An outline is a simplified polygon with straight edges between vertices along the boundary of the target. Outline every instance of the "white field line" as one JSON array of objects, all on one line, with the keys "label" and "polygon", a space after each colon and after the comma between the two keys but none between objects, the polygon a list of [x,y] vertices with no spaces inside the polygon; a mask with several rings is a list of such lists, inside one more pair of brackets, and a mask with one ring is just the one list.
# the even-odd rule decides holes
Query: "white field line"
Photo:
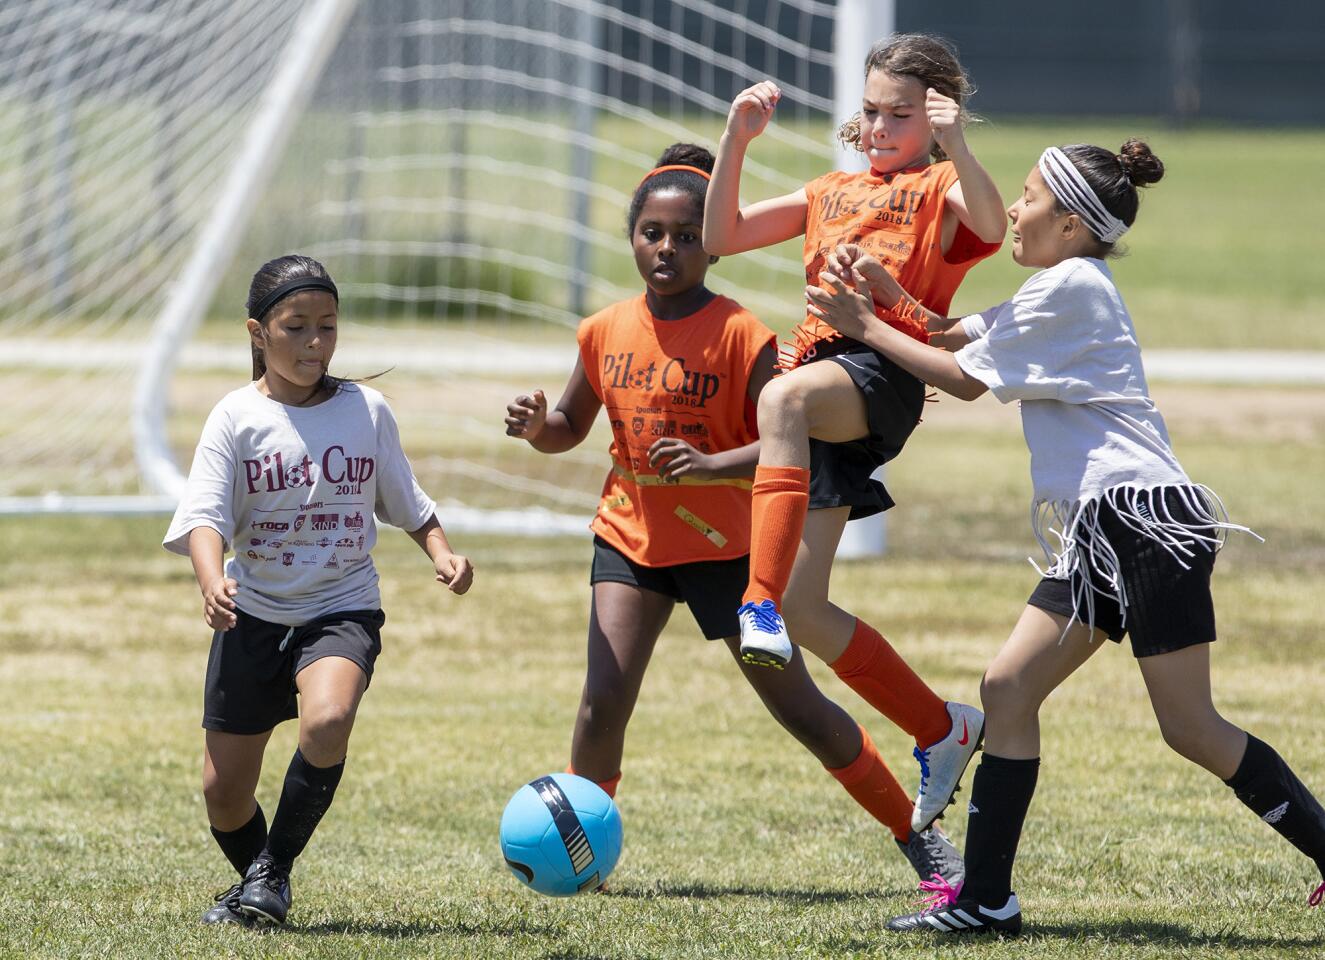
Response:
[{"label": "white field line", "polygon": [[[376,345],[356,345],[338,351],[334,364],[355,375],[392,368],[397,371],[426,375],[493,374],[569,373],[577,353],[575,345],[493,345],[493,341],[486,339],[481,347],[460,339],[454,346],[411,343]],[[144,342],[19,339],[0,339],[0,369],[71,371],[124,370],[135,366],[144,355]],[[177,369],[192,372],[248,372],[251,367],[250,351],[245,344],[232,345],[198,341],[183,347]]]},{"label": "white field line", "polygon": [[[570,370],[577,354],[574,345],[509,345],[484,337],[479,345],[460,337],[451,345],[417,343],[356,344],[340,351],[344,370],[355,373],[391,369],[426,376],[453,376],[459,374],[563,374]],[[1208,383],[1325,386],[1325,352],[1180,350],[1147,350],[1144,361],[1148,378],[1156,382]],[[131,368],[143,355],[143,343],[130,341],[86,341],[0,338],[0,369],[49,370],[106,370]],[[240,372],[251,368],[247,346],[194,342],[183,348],[178,369],[193,372]]]}]

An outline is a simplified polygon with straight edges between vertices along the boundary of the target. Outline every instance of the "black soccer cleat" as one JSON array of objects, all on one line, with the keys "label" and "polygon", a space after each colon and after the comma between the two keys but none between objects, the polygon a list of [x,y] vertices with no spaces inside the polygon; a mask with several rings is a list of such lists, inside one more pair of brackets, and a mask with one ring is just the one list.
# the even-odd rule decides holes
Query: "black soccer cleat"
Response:
[{"label": "black soccer cleat", "polygon": [[246,874],[239,902],[239,910],[254,922],[264,925],[279,925],[284,923],[291,903],[290,866],[277,863],[265,857],[259,857],[249,868]]},{"label": "black soccer cleat", "polygon": [[908,860],[922,881],[928,881],[937,877],[954,887],[959,887],[964,878],[964,862],[960,852],[936,823],[920,834],[912,830],[906,843],[895,839],[898,847]]},{"label": "black soccer cleat", "polygon": [[240,882],[223,892],[215,896],[215,905],[206,911],[201,919],[203,924],[226,924],[230,923],[245,926],[251,925],[252,920],[239,909],[241,896],[244,883]]},{"label": "black soccer cleat", "polygon": [[[996,908],[980,905],[975,899],[959,897],[959,888],[944,893],[941,889],[932,899],[937,901],[919,912],[894,917],[885,924],[887,929],[896,932],[930,931],[946,934],[978,934],[997,933],[1016,936],[1022,927],[1021,911],[1015,894],[1010,895],[1003,907]],[[922,887],[937,888],[937,884],[929,886],[922,883]]]}]

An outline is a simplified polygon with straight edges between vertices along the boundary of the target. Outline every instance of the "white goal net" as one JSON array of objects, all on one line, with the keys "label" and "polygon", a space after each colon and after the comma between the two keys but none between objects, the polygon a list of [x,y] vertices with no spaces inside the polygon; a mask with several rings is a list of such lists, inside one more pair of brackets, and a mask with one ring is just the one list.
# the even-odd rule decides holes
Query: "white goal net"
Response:
[{"label": "white goal net", "polygon": [[[581,316],[642,289],[623,230],[629,194],[662,150],[676,140],[715,146],[730,98],[744,85],[771,76],[785,89],[775,123],[750,153],[742,188],[751,197],[786,192],[834,165],[832,88],[835,4],[806,0],[637,0],[618,4],[571,0],[12,0],[0,8],[0,212],[8,224],[0,244],[0,371],[5,413],[0,429],[0,498],[170,495],[211,403],[249,377],[242,308],[252,270],[272,256],[301,251],[324,261],[342,291],[342,335],[333,372],[356,376],[393,368],[380,382],[401,419],[404,441],[423,482],[455,514],[507,522],[513,509],[549,529],[586,523],[607,465],[605,430],[568,455],[547,457],[503,436],[504,405],[515,393],[542,387],[554,403],[574,360],[574,329]],[[802,276],[797,243],[722,261],[710,274],[711,286],[738,298],[778,330],[793,324]]]}]

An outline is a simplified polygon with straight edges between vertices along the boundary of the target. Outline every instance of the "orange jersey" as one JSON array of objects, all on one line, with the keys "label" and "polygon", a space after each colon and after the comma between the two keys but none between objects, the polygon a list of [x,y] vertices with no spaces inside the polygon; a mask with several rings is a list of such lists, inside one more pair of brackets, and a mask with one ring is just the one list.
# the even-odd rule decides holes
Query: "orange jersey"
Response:
[{"label": "orange jersey", "polygon": [[[805,185],[808,202],[803,256],[808,284],[817,285],[827,256],[837,244],[855,244],[881,261],[905,290],[929,309],[945,315],[961,281],[972,266],[996,251],[1001,243],[985,243],[960,222],[946,257],[941,251],[941,235],[946,193],[958,180],[954,164],[945,161],[888,174],[831,172]],[[817,343],[838,338],[840,334],[811,315],[806,317],[783,350],[783,366],[790,367],[811,356]],[[925,343],[929,338],[923,320],[875,310],[881,319]]]},{"label": "orange jersey", "polygon": [[637,563],[657,567],[699,561],[733,559],[749,553],[752,482],[748,479],[665,480],[649,465],[648,448],[661,437],[677,437],[708,454],[744,446],[757,439],[752,409],[747,417],[747,395],[750,373],[758,353],[775,339],[772,331],[736,302],[721,295],[691,316],[666,322],[652,317],[643,295],[611,306],[586,319],[577,332],[581,357],[588,381],[605,406],[612,425],[611,468],[591,530]]}]

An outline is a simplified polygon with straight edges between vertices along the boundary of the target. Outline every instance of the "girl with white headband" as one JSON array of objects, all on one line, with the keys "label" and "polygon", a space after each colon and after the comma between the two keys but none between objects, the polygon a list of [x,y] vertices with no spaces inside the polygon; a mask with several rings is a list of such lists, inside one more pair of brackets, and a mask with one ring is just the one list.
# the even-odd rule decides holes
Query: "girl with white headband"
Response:
[{"label": "girl with white headband", "polygon": [[[955,322],[929,317],[932,326],[947,328],[933,338],[955,354],[901,335],[876,318],[870,302],[892,297],[904,311],[915,305],[878,264],[853,247],[839,247],[824,278],[829,289],[806,288],[811,311],[843,333],[878,350],[927,383],[968,401],[991,389],[1002,402],[1019,401],[1033,468],[1035,531],[1049,561],[1013,632],[984,675],[981,691],[986,718],[985,751],[972,787],[964,885],[927,884],[935,893],[927,909],[889,921],[892,930],[930,929],[950,933],[1020,930],[1022,914],[1011,886],[1012,865],[1039,771],[1039,704],[1109,639],[1129,634],[1164,739],[1174,750],[1223,779],[1240,800],[1325,871],[1325,811],[1274,749],[1221,717],[1211,699],[1209,658],[1216,627],[1208,580],[1226,531],[1247,529],[1228,522],[1217,496],[1188,478],[1172,451],[1164,422],[1149,395],[1132,321],[1104,261],[1137,215],[1137,188],[1160,180],[1164,167],[1145,143],[1130,139],[1117,153],[1087,144],[1048,149],[1029,173],[1021,197],[1008,209],[1016,262],[1039,269],[1008,302]],[[1324,882],[1308,899],[1313,907],[1325,897]]]}]

